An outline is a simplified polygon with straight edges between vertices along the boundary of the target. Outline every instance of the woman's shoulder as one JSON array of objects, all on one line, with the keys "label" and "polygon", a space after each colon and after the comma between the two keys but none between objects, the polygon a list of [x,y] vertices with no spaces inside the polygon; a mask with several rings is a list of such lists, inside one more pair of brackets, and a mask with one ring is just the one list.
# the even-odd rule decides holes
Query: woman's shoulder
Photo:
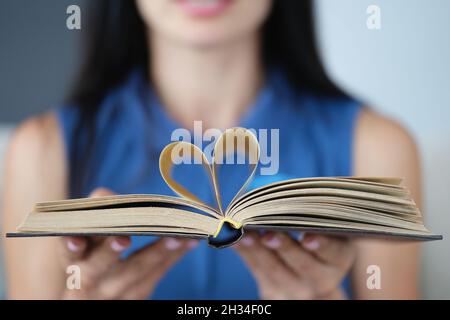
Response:
[{"label": "woman's shoulder", "polygon": [[[23,174],[27,172],[31,175],[35,176],[37,172],[45,172],[51,174],[56,174],[64,172],[64,156],[63,143],[61,138],[59,126],[56,114],[52,111],[44,114],[27,119],[16,128],[11,138],[6,155],[6,165],[8,171],[19,171]],[[50,170],[44,168],[52,168]]]},{"label": "woman's shoulder", "polygon": [[10,142],[9,151],[12,152],[34,152],[32,153],[40,152],[45,153],[49,151],[59,144],[60,140],[58,119],[55,112],[49,112],[32,117],[24,121],[15,129]]},{"label": "woman's shoulder", "polygon": [[362,132],[369,137],[378,136],[382,137],[393,136],[397,137],[401,139],[411,138],[411,136],[406,128],[397,121],[376,111],[372,108],[368,107],[363,107],[358,120],[358,126]]},{"label": "woman's shoulder", "polygon": [[396,121],[380,114],[365,106],[359,114],[355,130],[355,139],[354,143],[355,147],[355,170],[356,174],[389,175],[394,175],[407,169],[411,166],[418,167],[419,157],[417,146],[412,134],[402,125]]}]

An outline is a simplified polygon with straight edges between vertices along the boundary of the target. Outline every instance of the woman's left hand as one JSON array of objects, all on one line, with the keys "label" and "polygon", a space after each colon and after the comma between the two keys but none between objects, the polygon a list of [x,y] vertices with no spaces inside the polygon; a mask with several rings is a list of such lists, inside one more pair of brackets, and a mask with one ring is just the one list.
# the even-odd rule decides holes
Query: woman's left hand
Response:
[{"label": "woman's left hand", "polygon": [[271,232],[261,235],[254,232],[248,232],[235,247],[252,272],[258,284],[261,299],[344,299],[345,296],[340,287],[342,281],[354,262],[355,256],[355,249],[351,241],[347,239],[309,234],[305,235],[302,240],[297,241],[287,234],[279,232]]}]

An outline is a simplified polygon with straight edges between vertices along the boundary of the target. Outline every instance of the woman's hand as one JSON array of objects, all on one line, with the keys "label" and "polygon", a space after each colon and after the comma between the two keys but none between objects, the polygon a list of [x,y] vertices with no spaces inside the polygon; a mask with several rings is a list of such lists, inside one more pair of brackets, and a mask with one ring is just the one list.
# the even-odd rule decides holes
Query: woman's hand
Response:
[{"label": "woman's hand", "polygon": [[[198,241],[185,239],[165,238],[157,241],[133,253],[125,260],[120,258],[121,253],[129,247],[131,241],[129,237],[94,237],[90,238],[76,237],[64,237],[61,241],[62,264],[65,271],[68,265],[77,265],[81,272],[81,289],[64,289],[63,299],[145,299],[152,293],[159,280],[172,265],[184,254],[195,246]],[[110,195],[113,193],[100,188],[91,195],[98,196]]]},{"label": "woman's hand", "polygon": [[340,288],[340,284],[352,265],[355,257],[355,250],[350,240],[309,234],[304,236],[301,241],[294,240],[288,234],[270,232],[262,236],[253,232],[247,234],[235,247],[254,275],[258,284],[261,298],[266,299],[341,299],[345,297]]}]

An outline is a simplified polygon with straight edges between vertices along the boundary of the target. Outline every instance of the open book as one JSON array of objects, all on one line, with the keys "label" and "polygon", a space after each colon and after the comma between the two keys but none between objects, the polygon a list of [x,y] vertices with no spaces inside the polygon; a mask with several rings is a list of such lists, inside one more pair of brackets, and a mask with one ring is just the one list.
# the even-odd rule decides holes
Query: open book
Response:
[{"label": "open book", "polygon": [[[208,239],[209,244],[215,247],[223,247],[233,244],[242,237],[244,230],[256,229],[289,231],[294,230],[346,236],[371,236],[417,240],[440,240],[442,236],[433,234],[424,227],[421,213],[405,188],[401,184],[401,179],[393,178],[334,177],[294,179],[269,184],[245,193],[246,188],[255,174],[260,154],[260,147],[256,136],[249,130],[242,128],[233,128],[225,131],[216,141],[211,160],[195,145],[183,141],[170,143],[160,154],[160,172],[166,183],[179,197],[156,195],[123,195],[94,198],[76,199],[38,203],[18,228],[17,232],[6,234],[10,237],[81,235],[138,235],[183,236]],[[206,204],[172,178],[173,165],[180,163],[180,157],[187,157],[204,166],[211,181],[217,205],[213,207]],[[225,157],[244,154],[249,170],[249,177],[227,207],[223,209],[217,173]],[[225,224],[228,231],[225,237],[219,236]]]}]

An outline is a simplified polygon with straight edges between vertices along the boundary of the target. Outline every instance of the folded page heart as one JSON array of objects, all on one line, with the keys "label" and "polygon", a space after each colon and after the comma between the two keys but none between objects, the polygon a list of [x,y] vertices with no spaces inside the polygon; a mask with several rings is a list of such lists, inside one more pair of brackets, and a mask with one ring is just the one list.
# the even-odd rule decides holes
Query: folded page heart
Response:
[{"label": "folded page heart", "polygon": [[218,138],[213,150],[212,165],[208,160],[206,156],[200,148],[190,143],[182,141],[173,142],[165,147],[161,153],[159,162],[161,174],[166,183],[174,192],[182,197],[190,200],[202,205],[207,206],[204,202],[189,191],[172,177],[172,170],[175,165],[180,164],[180,159],[190,158],[190,163],[202,164],[203,165],[212,184],[215,198],[217,204],[217,208],[211,208],[224,218],[226,212],[222,205],[220,190],[217,174],[220,166],[224,161],[228,164],[233,163],[236,155],[238,164],[246,164],[248,161],[249,169],[249,175],[231,202],[231,203],[244,192],[250,182],[255,175],[260,156],[260,149],[258,141],[256,137],[251,131],[244,128],[232,128],[224,131]]}]

